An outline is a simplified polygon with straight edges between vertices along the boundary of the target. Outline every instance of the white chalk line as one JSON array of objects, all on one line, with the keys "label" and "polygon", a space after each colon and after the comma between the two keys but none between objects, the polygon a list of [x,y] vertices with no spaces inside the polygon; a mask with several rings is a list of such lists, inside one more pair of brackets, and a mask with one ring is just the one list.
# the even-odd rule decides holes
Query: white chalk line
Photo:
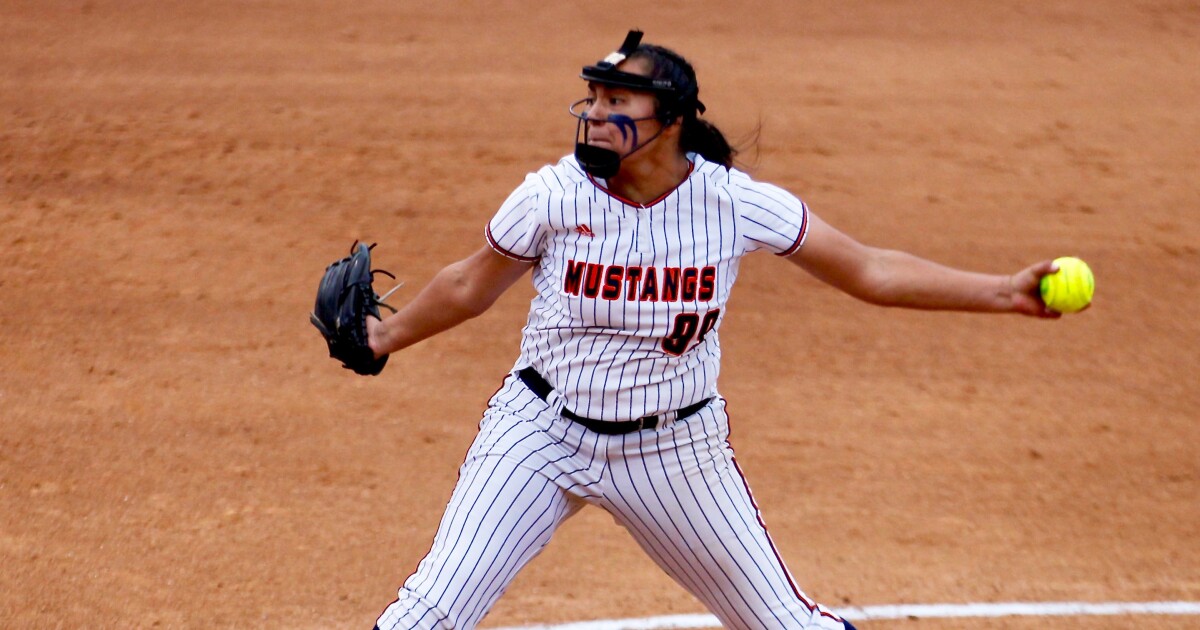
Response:
[{"label": "white chalk line", "polygon": [[[920,618],[955,618],[1023,616],[1100,616],[1123,615],[1200,615],[1200,602],[1178,601],[1160,602],[1060,602],[1030,603],[1018,602],[996,603],[884,605],[842,608],[834,612],[853,622],[859,621]],[[688,614],[639,618],[591,621],[552,625],[533,625],[498,628],[493,630],[647,630],[701,628],[721,628],[716,616],[705,614]]]}]

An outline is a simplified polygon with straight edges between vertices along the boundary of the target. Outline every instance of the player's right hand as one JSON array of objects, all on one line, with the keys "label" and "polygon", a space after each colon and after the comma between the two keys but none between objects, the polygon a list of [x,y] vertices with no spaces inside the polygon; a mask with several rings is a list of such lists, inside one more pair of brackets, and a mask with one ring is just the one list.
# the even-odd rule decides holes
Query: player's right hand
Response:
[{"label": "player's right hand", "polygon": [[1058,319],[1061,314],[1046,307],[1041,297],[1040,290],[1040,282],[1042,277],[1055,272],[1056,268],[1053,260],[1044,260],[1030,266],[1009,277],[1011,308],[1013,312],[1036,317],[1050,319]]}]

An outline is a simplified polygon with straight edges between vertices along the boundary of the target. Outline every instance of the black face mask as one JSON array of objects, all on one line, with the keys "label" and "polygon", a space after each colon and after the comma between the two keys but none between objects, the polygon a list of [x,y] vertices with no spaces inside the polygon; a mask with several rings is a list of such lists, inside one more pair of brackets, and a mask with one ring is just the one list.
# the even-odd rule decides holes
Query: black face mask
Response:
[{"label": "black face mask", "polygon": [[[588,118],[586,113],[578,108],[589,99],[584,99],[571,105],[569,112],[578,120],[576,134],[575,157],[583,170],[594,177],[608,179],[618,174],[621,161],[657,138],[676,117],[684,113],[689,107],[700,113],[704,112],[704,106],[696,97],[698,91],[694,83],[678,85],[670,79],[659,79],[618,70],[617,66],[637,50],[643,35],[641,31],[631,29],[619,49],[594,65],[584,67],[580,76],[587,81],[608,86],[621,87],[653,93],[661,103],[667,104],[657,116],[640,119],[619,115],[610,115],[604,121],[617,125],[624,138],[632,133],[634,149],[622,156],[616,151],[587,144],[588,128]],[[653,119],[659,119],[662,125],[659,131],[643,143],[638,143],[636,122]]]},{"label": "black face mask", "polygon": [[576,143],[574,154],[577,161],[582,169],[591,176],[605,180],[610,179],[619,172],[620,163],[623,158],[617,152],[599,147],[588,145],[584,143]]},{"label": "black face mask", "polygon": [[639,143],[637,123],[641,121],[658,119],[657,116],[635,119],[624,115],[614,114],[608,116],[602,121],[616,126],[624,139],[632,138],[633,149],[623,155],[614,150],[588,144],[589,122],[601,120],[589,118],[586,112],[579,107],[587,104],[590,100],[585,98],[572,104],[569,110],[572,116],[577,118],[575,157],[580,166],[586,173],[601,179],[609,179],[618,173],[621,161],[651,142],[661,134],[666,127],[665,122],[661,129],[643,143]]}]

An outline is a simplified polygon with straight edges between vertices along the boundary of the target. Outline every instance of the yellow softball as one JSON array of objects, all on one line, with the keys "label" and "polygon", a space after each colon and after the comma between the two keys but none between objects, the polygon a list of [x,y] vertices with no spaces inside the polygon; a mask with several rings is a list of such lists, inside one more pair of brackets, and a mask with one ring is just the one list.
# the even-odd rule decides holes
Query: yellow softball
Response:
[{"label": "yellow softball", "polygon": [[1041,297],[1048,308],[1061,313],[1074,313],[1083,309],[1091,302],[1094,291],[1094,276],[1088,265],[1081,259],[1074,257],[1061,257],[1054,260],[1058,268],[1057,272],[1042,277],[1040,283]]}]

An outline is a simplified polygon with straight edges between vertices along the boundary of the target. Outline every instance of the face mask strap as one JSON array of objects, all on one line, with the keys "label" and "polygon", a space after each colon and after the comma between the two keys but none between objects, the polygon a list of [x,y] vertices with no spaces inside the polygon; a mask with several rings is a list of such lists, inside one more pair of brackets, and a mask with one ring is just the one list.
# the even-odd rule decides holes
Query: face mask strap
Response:
[{"label": "face mask strap", "polygon": [[637,30],[631,30],[620,48],[595,64],[584,67],[580,75],[583,79],[607,85],[660,93],[675,92],[677,88],[670,79],[654,79],[650,77],[622,71],[615,68],[637,50],[642,38],[642,32]]},{"label": "face mask strap", "polygon": [[[585,171],[594,176],[604,179],[610,178],[617,173],[621,161],[650,143],[665,131],[667,125],[662,125],[659,130],[642,144],[638,144],[639,136],[636,123],[641,121],[658,120],[658,116],[650,116],[636,119],[622,114],[611,114],[603,119],[589,118],[586,110],[579,107],[585,105],[591,100],[585,97],[569,106],[569,113],[577,119],[576,142],[575,156]],[[589,130],[588,121],[601,121],[616,125],[624,140],[632,136],[633,149],[623,155],[614,150],[588,144]]]}]

